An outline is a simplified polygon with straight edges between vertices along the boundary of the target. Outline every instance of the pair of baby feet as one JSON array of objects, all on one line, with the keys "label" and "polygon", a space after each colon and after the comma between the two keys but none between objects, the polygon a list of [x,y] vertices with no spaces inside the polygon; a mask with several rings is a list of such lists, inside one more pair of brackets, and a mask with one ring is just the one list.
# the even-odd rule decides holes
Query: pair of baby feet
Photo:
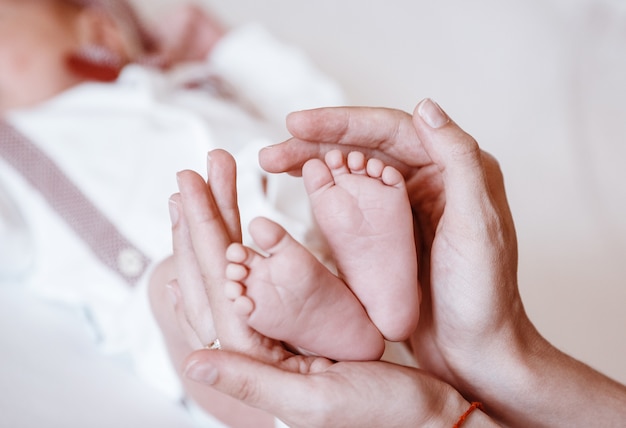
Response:
[{"label": "pair of baby feet", "polygon": [[226,273],[228,280],[225,291],[240,316],[245,317],[249,326],[264,335],[285,342],[303,353],[323,356],[335,360],[374,360],[380,358],[384,349],[384,339],[394,341],[403,340],[415,329],[419,314],[419,293],[417,283],[417,265],[412,213],[404,179],[399,171],[377,159],[366,159],[363,153],[351,152],[346,158],[338,149],[327,153],[324,162],[314,158],[304,165],[302,175],[314,215],[327,240],[337,267],[337,275],[332,272],[307,249],[295,240],[279,225],[266,218],[257,218],[249,224],[250,233],[255,243],[265,254],[237,243],[228,248],[226,256],[229,263]]}]

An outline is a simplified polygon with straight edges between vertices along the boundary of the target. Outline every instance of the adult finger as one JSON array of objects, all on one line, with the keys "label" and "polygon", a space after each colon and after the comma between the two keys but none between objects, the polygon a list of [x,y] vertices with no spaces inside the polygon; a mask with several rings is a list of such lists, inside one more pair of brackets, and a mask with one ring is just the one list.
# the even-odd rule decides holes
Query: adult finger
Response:
[{"label": "adult finger", "polygon": [[368,155],[378,157],[406,173],[406,166],[413,167],[427,165],[430,161],[418,138],[408,113],[398,110],[382,108],[352,107],[333,107],[295,112],[290,114],[287,119],[287,126],[294,138],[282,143],[262,150],[259,157],[261,166],[269,172],[286,172],[299,171],[306,160],[315,157],[322,159],[325,153],[332,149],[339,149],[346,153],[355,150],[365,151]]},{"label": "adult finger", "polygon": [[[160,274],[165,270],[163,265],[172,264],[174,259],[170,258],[155,268],[148,285],[148,292],[151,309],[155,319],[161,330],[167,347],[171,355],[177,354],[180,358],[174,359],[176,367],[179,367],[184,357],[185,357],[195,349],[198,349],[198,340],[196,335],[188,330],[189,326],[185,319],[181,317],[180,296],[176,288],[171,287],[176,283],[170,274],[164,276]],[[182,352],[174,352],[182,349]]]},{"label": "adult finger", "polygon": [[433,310],[454,311],[457,322],[456,331],[461,331],[460,326],[467,327],[472,333],[458,338],[459,342],[465,340],[475,346],[478,337],[484,338],[484,333],[510,321],[511,315],[510,308],[515,306],[518,295],[516,287],[517,251],[514,225],[506,199],[502,174],[495,159],[480,149],[476,141],[459,127],[433,100],[425,99],[417,105],[413,120],[417,132],[439,173],[443,189],[441,198],[445,200],[441,217],[437,224],[438,245],[432,249],[431,260],[432,277],[438,276],[438,280],[427,293],[432,293]]},{"label": "adult finger", "polygon": [[[427,423],[446,425],[454,423],[467,405],[466,401],[453,389],[419,370],[383,362],[352,362],[332,364],[327,360],[315,359],[310,365],[302,364],[299,371],[290,371],[274,365],[261,363],[244,355],[215,351],[201,351],[195,353],[187,360],[185,373],[186,377],[216,389],[247,404],[264,410],[276,416],[292,427],[325,427],[329,426],[390,427],[423,426]],[[404,397],[399,400],[388,400],[390,396]]]},{"label": "adult finger", "polygon": [[210,186],[217,209],[220,213],[228,234],[232,242],[241,242],[242,234],[239,209],[237,201],[237,187],[233,184],[237,181],[236,165],[235,161],[231,154],[221,149],[217,149],[209,152],[207,160],[207,180]]},{"label": "adult finger", "polygon": [[297,373],[283,370],[271,364],[266,364],[242,354],[223,351],[203,351],[193,353],[183,365],[185,377],[196,382],[209,386],[246,404],[266,411],[282,419],[291,426],[299,426],[308,419],[307,409],[312,407],[312,397],[317,394],[313,384],[309,383],[305,377]]},{"label": "adult finger", "polygon": [[[232,242],[228,228],[225,223],[211,188],[200,175],[192,171],[183,171],[178,173],[178,181],[184,216],[189,228],[189,234],[195,256],[209,301],[215,329],[222,345],[226,348],[237,349],[246,352],[257,344],[251,339],[253,334],[242,318],[238,317],[230,308],[232,303],[224,294],[225,272],[227,262],[225,256],[227,246]],[[224,181],[222,184],[234,187],[237,183]],[[236,208],[230,207],[231,212]]]},{"label": "adult finger", "polygon": [[430,99],[425,99],[420,102],[415,109],[413,120],[417,133],[427,153],[439,170],[443,179],[447,210],[453,210],[468,217],[472,217],[485,210],[485,198],[490,196],[485,169],[483,163],[483,155],[476,141],[449,118],[440,106]]},{"label": "adult finger", "polygon": [[175,281],[168,284],[157,284],[151,283],[149,288],[151,308],[155,319],[161,331],[166,346],[173,364],[176,369],[180,368],[183,360],[193,351],[199,349],[203,346],[195,332],[188,322],[181,303],[180,293],[176,289]]},{"label": "adult finger", "polygon": [[204,345],[211,343],[217,337],[213,324],[213,319],[207,294],[204,286],[204,282],[197,261],[186,219],[183,213],[181,195],[177,193],[170,198],[169,205],[172,221],[172,237],[174,260],[176,271],[176,285],[169,288],[170,292],[176,299],[180,319],[180,311],[194,331],[200,342]]}]

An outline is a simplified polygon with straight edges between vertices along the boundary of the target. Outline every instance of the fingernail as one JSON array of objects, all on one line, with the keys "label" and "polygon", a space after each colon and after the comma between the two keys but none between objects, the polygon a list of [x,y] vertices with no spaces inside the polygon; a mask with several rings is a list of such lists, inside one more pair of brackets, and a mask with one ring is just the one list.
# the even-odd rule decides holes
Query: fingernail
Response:
[{"label": "fingernail", "polygon": [[444,111],[440,108],[438,104],[433,101],[429,98],[425,98],[420,104],[418,108],[418,113],[423,120],[432,128],[436,129],[440,128],[449,122],[449,118]]},{"label": "fingernail", "polygon": [[167,293],[173,305],[176,305],[179,299],[179,292],[177,287],[173,282],[169,282],[171,283],[166,284],[166,287]]},{"label": "fingernail", "polygon": [[178,205],[176,202],[171,199],[169,201],[169,212],[172,226],[175,226],[177,223],[179,218],[179,214]]},{"label": "fingernail", "polygon": [[213,385],[216,381],[218,377],[218,372],[217,368],[212,365],[208,363],[202,363],[198,361],[192,361],[187,367],[185,371],[185,375],[187,378],[196,382],[203,383],[209,385]]}]

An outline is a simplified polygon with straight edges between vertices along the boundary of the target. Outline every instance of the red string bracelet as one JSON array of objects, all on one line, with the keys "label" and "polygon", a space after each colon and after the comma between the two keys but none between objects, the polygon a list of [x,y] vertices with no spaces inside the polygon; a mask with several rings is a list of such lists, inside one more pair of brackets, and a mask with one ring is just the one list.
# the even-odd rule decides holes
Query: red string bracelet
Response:
[{"label": "red string bracelet", "polygon": [[466,412],[465,412],[453,426],[453,428],[458,428],[462,426],[472,412],[476,409],[484,410],[482,403],[478,402],[472,402],[470,406]]}]

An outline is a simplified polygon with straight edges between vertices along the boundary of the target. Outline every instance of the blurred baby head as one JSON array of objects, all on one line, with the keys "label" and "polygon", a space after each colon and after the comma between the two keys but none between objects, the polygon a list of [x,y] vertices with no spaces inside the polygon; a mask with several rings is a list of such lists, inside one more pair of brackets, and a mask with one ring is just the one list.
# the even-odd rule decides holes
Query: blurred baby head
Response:
[{"label": "blurred baby head", "polygon": [[[77,84],[89,79],[108,80],[126,63],[136,60],[150,48],[150,40],[142,28],[134,12],[124,0],[0,0],[0,101],[0,113],[15,108],[28,107],[43,101]],[[109,74],[92,74],[98,71],[107,70]]]}]

